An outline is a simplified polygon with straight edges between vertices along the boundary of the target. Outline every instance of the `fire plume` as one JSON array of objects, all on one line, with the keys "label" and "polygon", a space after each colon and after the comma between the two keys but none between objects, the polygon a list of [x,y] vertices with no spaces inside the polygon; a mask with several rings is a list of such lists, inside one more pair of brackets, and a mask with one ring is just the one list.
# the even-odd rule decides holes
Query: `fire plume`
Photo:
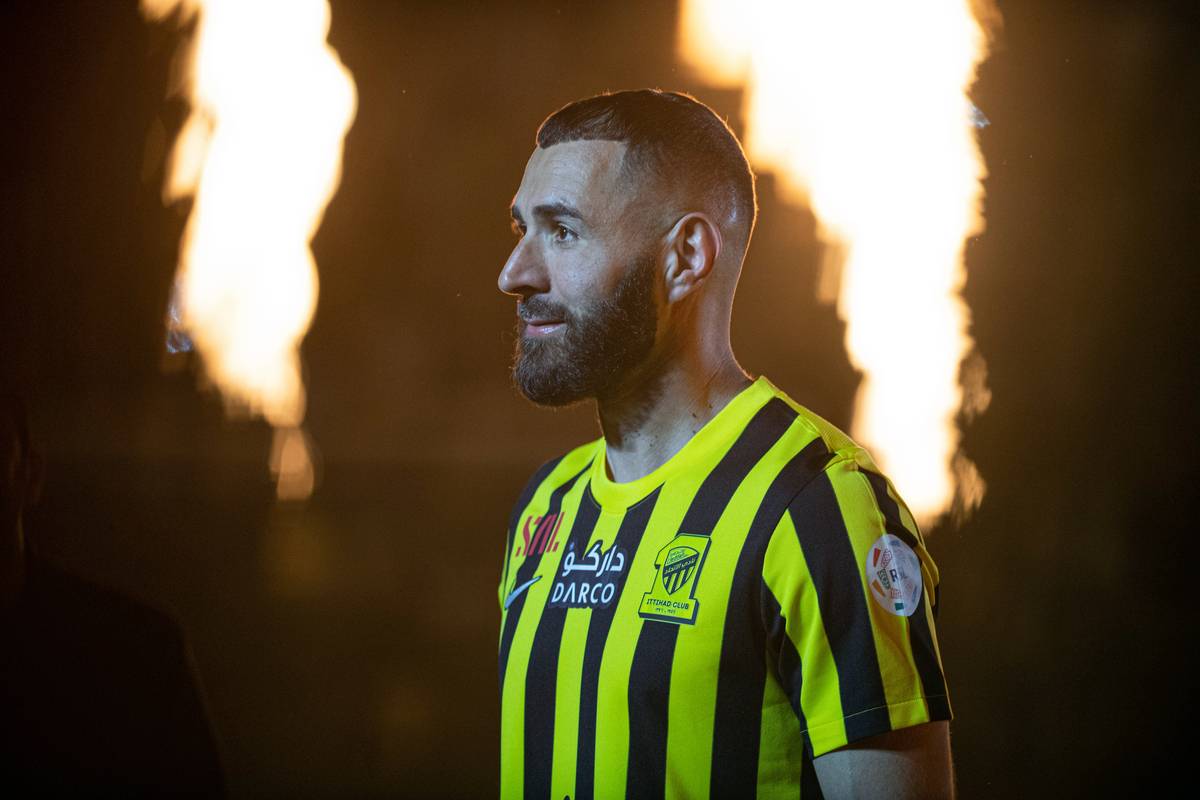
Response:
[{"label": "fire plume", "polygon": [[313,474],[310,442],[301,428],[305,415],[305,390],[298,350],[315,311],[318,289],[317,270],[310,244],[340,179],[343,141],[356,111],[356,92],[352,77],[326,42],[331,14],[326,0],[142,0],[142,13],[151,20],[171,19],[194,25],[179,77],[192,109],[169,155],[164,193],[167,202],[192,197],[192,207],[183,236],[172,315],[199,351],[208,378],[218,387],[230,408],[264,417],[277,432],[271,461],[281,499],[303,498],[312,492]]},{"label": "fire plume", "polygon": [[981,209],[985,168],[974,133],[985,121],[966,96],[986,51],[986,34],[969,0],[892,3],[865,0],[778,2],[770,0],[684,0],[679,31],[681,57],[712,84],[745,86],[746,149],[753,164],[778,173],[784,191],[812,208],[826,249],[820,284],[821,298],[834,303],[846,324],[847,349],[853,365],[862,372],[851,434],[870,448],[920,521],[927,524],[950,509],[968,510],[980,502],[985,487],[974,465],[959,451],[958,416],[981,411],[987,401],[982,359],[973,351],[967,308],[960,295],[964,280],[964,243],[983,228]]}]

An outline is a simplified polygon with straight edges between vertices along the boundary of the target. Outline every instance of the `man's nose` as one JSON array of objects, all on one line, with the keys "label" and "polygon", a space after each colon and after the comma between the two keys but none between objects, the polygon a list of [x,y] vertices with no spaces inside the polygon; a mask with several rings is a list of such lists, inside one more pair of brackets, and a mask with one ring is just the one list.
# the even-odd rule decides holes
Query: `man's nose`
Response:
[{"label": "man's nose", "polygon": [[547,270],[530,237],[523,237],[516,245],[502,269],[498,279],[498,288],[504,293],[523,297],[535,294],[545,293],[549,290]]}]

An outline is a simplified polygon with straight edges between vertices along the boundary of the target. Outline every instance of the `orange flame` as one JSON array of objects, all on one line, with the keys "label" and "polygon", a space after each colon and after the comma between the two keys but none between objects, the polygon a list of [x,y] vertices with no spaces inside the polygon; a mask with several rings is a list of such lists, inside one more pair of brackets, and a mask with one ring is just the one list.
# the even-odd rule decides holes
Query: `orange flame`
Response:
[{"label": "orange flame", "polygon": [[981,181],[986,172],[971,123],[977,112],[965,95],[986,52],[986,35],[968,0],[891,3],[859,1],[778,3],[770,0],[684,0],[679,31],[682,57],[708,80],[725,85],[746,85],[747,152],[756,165],[779,172],[784,190],[811,205],[827,248],[820,282],[822,299],[835,302],[847,326],[847,348],[852,362],[863,374],[856,401],[852,434],[869,448],[924,525],[950,509],[966,511],[979,504],[985,487],[974,465],[960,452],[956,416],[981,411],[988,401],[982,359],[972,353],[967,309],[959,294],[965,278],[962,259],[965,239],[983,230]]},{"label": "orange flame", "polygon": [[340,179],[343,141],[356,112],[356,93],[352,76],[326,42],[331,14],[326,0],[142,0],[142,14],[155,21],[175,15],[184,22],[196,20],[182,78],[192,109],[170,154],[164,195],[167,202],[190,196],[195,200],[184,233],[176,284],[179,322],[200,352],[206,372],[233,409],[264,417],[276,430],[271,463],[280,499],[300,499],[312,493],[313,473],[310,442],[301,429],[305,414],[305,392],[298,349],[311,321],[317,301],[317,271],[310,244]]}]

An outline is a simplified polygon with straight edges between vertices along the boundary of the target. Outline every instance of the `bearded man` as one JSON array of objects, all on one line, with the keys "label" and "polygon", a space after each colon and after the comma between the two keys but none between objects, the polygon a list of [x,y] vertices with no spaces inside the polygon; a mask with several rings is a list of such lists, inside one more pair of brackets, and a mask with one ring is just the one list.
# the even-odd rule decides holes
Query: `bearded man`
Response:
[{"label": "bearded man", "polygon": [[908,509],[865,451],[834,426],[800,405],[764,377],[749,378],[732,353],[729,331],[735,289],[756,217],[754,178],[734,134],[708,107],[683,94],[642,90],[605,94],[571,103],[545,119],[510,210],[518,240],[499,276],[499,289],[517,298],[518,336],[513,379],[526,398],[545,407],[594,400],[602,436],[544,464],[529,481],[512,511],[500,588],[501,792],[503,797],[852,797],[885,794],[890,798],[949,797],[954,792],[947,725],[951,715],[934,629],[937,572]]}]

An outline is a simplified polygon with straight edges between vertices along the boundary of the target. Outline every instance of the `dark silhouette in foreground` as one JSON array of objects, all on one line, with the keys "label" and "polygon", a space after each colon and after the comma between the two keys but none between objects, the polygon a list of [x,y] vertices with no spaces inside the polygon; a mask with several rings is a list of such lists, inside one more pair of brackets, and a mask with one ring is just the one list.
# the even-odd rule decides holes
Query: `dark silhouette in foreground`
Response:
[{"label": "dark silhouette in foreground", "polygon": [[15,395],[0,392],[0,794],[46,793],[64,789],[100,790],[124,795],[145,793],[220,796],[226,792],[217,749],[181,627],[170,617],[132,599],[68,573],[38,558],[26,544],[22,512],[37,500],[42,474],[40,459],[32,447],[23,406]]}]

